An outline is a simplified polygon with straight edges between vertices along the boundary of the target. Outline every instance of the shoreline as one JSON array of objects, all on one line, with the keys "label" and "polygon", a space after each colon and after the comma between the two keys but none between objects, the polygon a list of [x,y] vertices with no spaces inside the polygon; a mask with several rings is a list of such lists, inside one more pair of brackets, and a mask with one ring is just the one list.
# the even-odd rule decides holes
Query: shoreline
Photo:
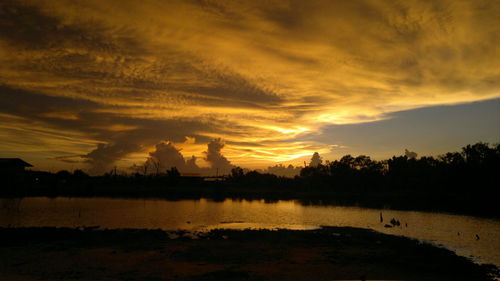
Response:
[{"label": "shoreline", "polygon": [[176,231],[125,229],[110,230],[106,229],[82,228],[29,227],[25,228],[0,228],[0,279],[11,280],[37,280],[41,278],[51,280],[289,280],[360,280],[363,275],[366,279],[409,280],[492,280],[500,277],[498,268],[493,265],[479,265],[448,250],[403,237],[384,234],[370,230],[346,227],[325,227],[315,230],[230,230],[218,229],[205,233],[196,233],[185,231]]}]

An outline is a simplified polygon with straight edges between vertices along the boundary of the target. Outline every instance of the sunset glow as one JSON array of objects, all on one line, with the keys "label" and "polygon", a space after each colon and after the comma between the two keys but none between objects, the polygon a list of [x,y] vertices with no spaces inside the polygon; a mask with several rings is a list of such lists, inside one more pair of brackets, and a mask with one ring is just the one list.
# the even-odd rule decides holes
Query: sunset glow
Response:
[{"label": "sunset glow", "polygon": [[[38,1],[2,1],[0,9],[0,150],[8,157],[22,157],[39,169],[88,168],[97,163],[102,170],[118,165],[123,168],[142,163],[159,142],[171,140],[186,158],[196,156],[199,165],[204,167],[206,146],[213,138],[223,138],[225,145],[222,152],[232,164],[256,168],[282,163],[300,165],[315,152],[334,157],[344,152],[355,153],[361,150],[335,152],[339,146],[348,147],[355,144],[338,142],[342,135],[328,135],[326,127],[381,122],[395,117],[394,113],[432,106],[451,105],[499,99],[500,92],[500,1],[492,1],[163,1],[91,1],[42,0]],[[484,127],[485,141],[494,140],[500,136],[499,128]],[[412,145],[432,154],[440,149],[426,149],[427,143],[417,137]],[[390,156],[396,152],[380,148],[377,154]],[[446,139],[439,147],[454,149]],[[466,144],[470,139],[456,140]]]}]

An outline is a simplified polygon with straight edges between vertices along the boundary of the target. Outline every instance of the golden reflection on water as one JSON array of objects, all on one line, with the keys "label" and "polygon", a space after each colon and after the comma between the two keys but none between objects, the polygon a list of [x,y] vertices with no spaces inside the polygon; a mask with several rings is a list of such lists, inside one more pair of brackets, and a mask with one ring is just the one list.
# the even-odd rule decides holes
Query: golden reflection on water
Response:
[{"label": "golden reflection on water", "polygon": [[[495,220],[439,213],[369,209],[356,207],[322,206],[304,206],[295,201],[277,201],[269,204],[262,200],[226,200],[219,202],[204,199],[171,201],[152,199],[71,198],[56,198],[52,199],[39,197],[20,199],[1,199],[0,210],[0,226],[52,226],[65,227],[98,226],[102,228],[140,228],[174,230],[181,229],[196,231],[205,231],[216,228],[255,229],[263,228],[270,229],[286,228],[291,229],[312,229],[322,226],[346,226],[367,228],[390,234],[400,235],[444,245],[464,256],[474,256],[477,261],[500,265],[500,242],[498,238],[500,231],[500,222]],[[383,227],[394,217],[401,222],[401,227],[387,228]],[[384,223],[379,222],[380,211],[383,215]],[[481,238],[476,239],[476,234]]]}]

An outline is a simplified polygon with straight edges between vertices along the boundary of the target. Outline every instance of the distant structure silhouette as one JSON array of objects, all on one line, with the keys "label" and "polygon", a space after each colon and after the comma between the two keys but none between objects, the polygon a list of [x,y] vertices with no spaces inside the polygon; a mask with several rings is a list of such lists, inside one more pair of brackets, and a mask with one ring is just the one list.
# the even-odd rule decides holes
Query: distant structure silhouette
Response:
[{"label": "distant structure silhouette", "polygon": [[0,158],[0,170],[2,173],[21,172],[25,171],[26,166],[27,167],[33,167],[32,165],[26,162],[19,158]]}]

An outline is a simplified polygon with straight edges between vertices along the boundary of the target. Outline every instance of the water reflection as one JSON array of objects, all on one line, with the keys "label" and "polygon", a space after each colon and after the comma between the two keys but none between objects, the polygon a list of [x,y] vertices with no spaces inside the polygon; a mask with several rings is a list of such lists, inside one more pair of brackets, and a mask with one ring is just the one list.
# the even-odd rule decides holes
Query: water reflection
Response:
[{"label": "water reflection", "polygon": [[[262,200],[247,201],[243,200],[225,200],[221,202],[215,202],[203,199],[174,201],[156,200],[92,198],[27,198],[23,199],[1,199],[0,226],[57,226],[61,227],[98,226],[105,228],[159,228],[167,230],[180,229],[203,231],[215,228],[267,228],[312,229],[323,225],[334,226],[348,226],[374,229],[381,232],[430,241],[447,247],[464,256],[473,256],[478,262],[493,263],[500,267],[500,242],[497,237],[500,232],[500,222],[495,220],[439,213],[369,209],[357,207],[309,205],[305,206],[295,201],[277,201],[269,204]],[[393,218],[400,221],[400,225],[388,228],[384,227]],[[380,222],[380,212],[383,216],[385,222]],[[476,240],[476,234],[481,238]]]},{"label": "water reflection", "polygon": [[0,217],[0,221],[2,224],[2,226],[16,226],[20,224],[20,215],[19,215],[21,203],[23,199],[21,198],[8,198],[4,199],[0,199],[0,209],[2,214],[5,214]]}]

